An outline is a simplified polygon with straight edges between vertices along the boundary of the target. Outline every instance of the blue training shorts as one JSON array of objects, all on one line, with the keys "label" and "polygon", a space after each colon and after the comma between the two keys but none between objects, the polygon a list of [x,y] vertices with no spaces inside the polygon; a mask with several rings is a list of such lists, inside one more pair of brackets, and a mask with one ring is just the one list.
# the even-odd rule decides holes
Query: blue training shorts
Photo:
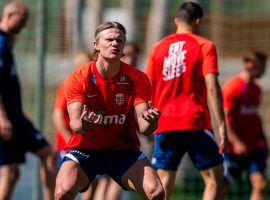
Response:
[{"label": "blue training shorts", "polygon": [[20,122],[13,123],[13,129],[14,131],[11,140],[5,141],[0,137],[0,166],[15,163],[21,163],[25,162],[25,153],[28,152],[36,153],[39,150],[45,146],[49,144],[48,143],[40,131],[35,128],[29,120],[25,118],[25,119],[20,121]]},{"label": "blue training shorts", "polygon": [[155,135],[155,142],[153,158],[152,159],[152,163],[156,169],[160,169],[176,171],[179,165],[182,158],[187,151],[195,167],[199,170],[207,169],[223,163],[223,159],[221,154],[219,154],[219,149],[217,144],[215,141],[214,136],[212,132],[208,130],[193,130],[191,131],[174,131],[170,132],[162,133]]},{"label": "blue training shorts", "polygon": [[[107,175],[111,177],[115,181],[125,190],[128,190],[121,184],[121,179],[125,172],[137,161],[141,159],[147,159],[144,153],[136,149],[117,150],[105,151],[94,151],[78,150],[74,149],[68,151],[65,156],[63,162],[70,160],[72,160],[78,163],[87,175],[89,180],[89,185],[97,175]],[[84,190],[80,191],[83,192]]]},{"label": "blue training shorts", "polygon": [[248,174],[249,177],[252,173],[257,172],[261,173],[264,177],[266,176],[267,164],[267,155],[264,151],[258,150],[260,151],[253,152],[245,156],[238,156],[234,154],[223,154],[224,159],[225,171],[225,176],[228,181],[232,183],[237,182],[241,179],[242,173],[242,172],[246,170]]}]

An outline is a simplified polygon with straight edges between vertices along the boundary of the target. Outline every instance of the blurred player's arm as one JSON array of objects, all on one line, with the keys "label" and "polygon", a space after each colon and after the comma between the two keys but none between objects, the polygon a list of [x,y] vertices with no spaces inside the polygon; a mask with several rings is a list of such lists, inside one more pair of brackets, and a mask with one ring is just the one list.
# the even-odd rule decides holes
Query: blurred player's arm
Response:
[{"label": "blurred player's arm", "polygon": [[[3,79],[4,74],[3,72],[4,66],[4,62],[1,55],[0,60],[0,137],[2,137],[2,139],[7,140],[11,139],[13,130],[13,127],[11,122],[8,118],[4,104],[2,96],[2,87],[4,87],[4,82],[3,84],[4,77]],[[2,52],[0,48],[0,53],[2,56]]]},{"label": "blurred player's arm", "polygon": [[135,107],[138,124],[140,133],[141,133],[147,136],[152,134],[155,130],[157,127],[158,122],[160,115],[160,111],[157,109],[153,107],[151,102],[147,103],[141,103],[139,104]]},{"label": "blurred player's arm", "polygon": [[59,131],[64,138],[65,142],[69,142],[68,141],[70,138],[70,131],[67,127],[65,121],[64,110],[60,108],[55,107],[53,113],[53,122],[57,130],[59,130]]},{"label": "blurred player's arm", "polygon": [[[232,149],[233,148],[235,153],[241,155],[239,154],[243,154],[247,152],[247,148],[245,144],[240,140],[238,136],[233,129],[229,123],[227,122],[226,124],[228,136],[228,139],[232,145]],[[229,116],[230,112],[229,110],[225,108],[225,113],[227,120],[228,118],[228,114]]]},{"label": "blurred player's arm", "polygon": [[223,104],[222,95],[220,87],[216,73],[209,73],[205,75],[205,79],[207,91],[208,98],[215,117],[218,125],[218,129],[220,140],[220,149],[223,153],[226,149],[228,145],[227,128],[226,127],[225,116],[223,108]]}]

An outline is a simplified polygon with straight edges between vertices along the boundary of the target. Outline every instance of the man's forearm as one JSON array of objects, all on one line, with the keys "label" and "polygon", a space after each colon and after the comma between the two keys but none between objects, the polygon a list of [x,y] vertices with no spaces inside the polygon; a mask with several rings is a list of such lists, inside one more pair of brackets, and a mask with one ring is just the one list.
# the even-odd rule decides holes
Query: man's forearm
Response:
[{"label": "man's forearm", "polygon": [[225,120],[225,116],[223,106],[222,96],[221,91],[219,85],[216,85],[218,86],[212,88],[208,90],[208,95],[211,106],[212,109],[216,119],[219,126],[224,126],[226,125]]},{"label": "man's forearm", "polygon": [[157,124],[151,124],[145,120],[141,117],[138,118],[139,129],[140,133],[141,133],[147,136],[152,134],[156,129],[157,128]]}]

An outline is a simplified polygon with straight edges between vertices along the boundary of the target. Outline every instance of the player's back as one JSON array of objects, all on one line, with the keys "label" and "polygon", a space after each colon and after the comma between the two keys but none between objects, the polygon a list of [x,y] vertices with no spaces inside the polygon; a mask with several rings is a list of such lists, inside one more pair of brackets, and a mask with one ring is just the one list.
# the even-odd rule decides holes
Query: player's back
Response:
[{"label": "player's back", "polygon": [[[188,34],[173,34],[165,38],[155,45],[150,55],[146,72],[151,80],[152,80],[155,93],[153,101],[155,106],[162,111],[161,122],[159,126],[160,131],[169,130],[205,129],[206,128],[211,129],[209,113],[207,106],[207,100],[206,87],[204,77],[207,73],[218,73],[217,64],[217,59],[215,46],[212,42],[189,32]],[[166,125],[168,122],[172,126]],[[164,126],[162,125],[164,120]]]}]

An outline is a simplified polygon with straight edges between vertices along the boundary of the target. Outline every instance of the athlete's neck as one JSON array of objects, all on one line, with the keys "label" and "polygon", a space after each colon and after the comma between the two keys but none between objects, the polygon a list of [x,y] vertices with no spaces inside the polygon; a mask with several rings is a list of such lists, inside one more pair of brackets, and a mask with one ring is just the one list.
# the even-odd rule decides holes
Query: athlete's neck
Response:
[{"label": "athlete's neck", "polygon": [[255,79],[251,77],[250,73],[247,71],[246,70],[242,70],[239,75],[246,83],[250,83],[254,81]]},{"label": "athlete's neck", "polygon": [[118,73],[120,69],[120,65],[121,65],[120,61],[113,62],[109,62],[103,59],[98,59],[96,63],[97,69],[99,73],[104,79],[109,80],[114,78]]},{"label": "athlete's neck", "polygon": [[184,23],[179,23],[178,27],[177,25],[176,33],[179,34],[192,33],[197,34],[198,32],[195,27],[194,27],[190,25],[188,25]]}]

